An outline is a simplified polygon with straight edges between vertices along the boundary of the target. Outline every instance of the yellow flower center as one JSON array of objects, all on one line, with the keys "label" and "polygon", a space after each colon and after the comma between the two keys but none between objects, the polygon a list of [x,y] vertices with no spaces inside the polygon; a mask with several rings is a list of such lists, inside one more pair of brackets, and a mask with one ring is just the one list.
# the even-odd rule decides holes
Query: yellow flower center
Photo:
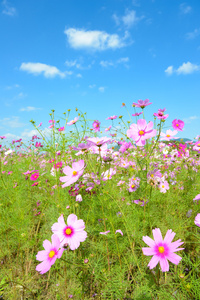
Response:
[{"label": "yellow flower center", "polygon": [[164,253],[165,250],[163,246],[160,246],[158,249],[158,250],[160,253]]},{"label": "yellow flower center", "polygon": [[77,171],[73,171],[73,176],[76,176],[77,175]]},{"label": "yellow flower center", "polygon": [[170,137],[169,133],[167,136],[166,134],[166,137]]},{"label": "yellow flower center", "polygon": [[135,186],[136,185],[132,185],[131,188],[134,188]]},{"label": "yellow flower center", "polygon": [[151,174],[151,177],[154,177],[154,174]]},{"label": "yellow flower center", "polygon": [[139,135],[144,135],[144,131],[142,130],[140,130],[139,133]]},{"label": "yellow flower center", "polygon": [[67,228],[65,231],[66,234],[69,235],[73,232],[72,231],[70,228]]},{"label": "yellow flower center", "polygon": [[178,127],[179,125],[177,122],[176,126]]},{"label": "yellow flower center", "polygon": [[56,252],[52,250],[51,252],[50,250],[49,257],[50,258],[54,257],[55,253]]},{"label": "yellow flower center", "polygon": [[196,145],[199,146],[200,146],[200,142],[199,144]]}]

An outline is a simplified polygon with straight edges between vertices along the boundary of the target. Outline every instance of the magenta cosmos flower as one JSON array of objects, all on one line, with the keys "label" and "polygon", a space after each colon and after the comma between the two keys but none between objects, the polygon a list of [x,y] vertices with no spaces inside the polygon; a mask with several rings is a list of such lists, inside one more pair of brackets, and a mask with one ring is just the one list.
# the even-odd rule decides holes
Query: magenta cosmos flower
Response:
[{"label": "magenta cosmos flower", "polygon": [[62,214],[58,219],[58,222],[53,224],[51,228],[54,233],[57,234],[60,240],[61,246],[68,244],[71,250],[75,250],[76,249],[80,246],[80,242],[84,242],[87,236],[87,232],[85,230],[84,232],[85,226],[85,224],[83,220],[78,220],[77,216],[74,214],[70,214],[67,219],[67,223],[66,225]]},{"label": "magenta cosmos flower", "polygon": [[130,125],[130,129],[127,130],[127,136],[135,141],[137,146],[144,146],[145,144],[145,140],[154,137],[156,134],[156,130],[151,128],[153,128],[153,122],[151,121],[147,124],[145,119],[139,119],[137,122],[137,124],[134,124]]},{"label": "magenta cosmos flower", "polygon": [[34,181],[38,179],[39,175],[39,173],[37,172],[35,173],[34,173],[30,176],[30,180]]},{"label": "magenta cosmos flower", "polygon": [[176,252],[185,249],[183,248],[177,248],[184,243],[180,241],[180,239],[172,243],[173,237],[174,239],[175,234],[171,229],[167,231],[167,232],[163,241],[161,232],[159,228],[156,228],[152,231],[153,233],[154,240],[147,236],[143,236],[143,240],[150,248],[146,247],[142,248],[143,254],[148,256],[153,255],[153,256],[148,265],[149,268],[152,269],[159,263],[162,271],[163,272],[169,271],[169,265],[168,260],[174,264],[178,265],[178,264],[182,258],[178,255],[173,252]]},{"label": "magenta cosmos flower", "polygon": [[42,274],[46,273],[51,267],[55,262],[57,258],[61,258],[64,249],[58,249],[61,247],[59,237],[55,234],[53,234],[51,238],[52,240],[52,244],[50,241],[46,240],[43,242],[43,246],[45,250],[39,251],[37,255],[36,254],[36,258],[38,261],[42,261],[43,262],[38,265],[37,264],[36,270]]},{"label": "magenta cosmos flower", "polygon": [[62,185],[63,188],[68,186],[77,181],[82,175],[84,171],[84,160],[80,160],[77,162],[73,162],[72,164],[72,168],[68,166],[67,166],[63,168],[63,173],[67,176],[60,177],[60,181],[62,182],[66,182]]},{"label": "magenta cosmos flower", "polygon": [[159,119],[166,120],[164,119],[168,118],[169,115],[168,114],[164,115],[165,110],[166,111],[165,107],[164,109],[158,109],[158,112],[153,114],[155,116]]},{"label": "magenta cosmos flower", "polygon": [[97,120],[95,120],[92,125],[93,127],[94,132],[99,132],[100,130],[100,122]]},{"label": "magenta cosmos flower", "polygon": [[132,106],[137,107],[143,108],[142,109],[151,104],[153,104],[149,102],[149,99],[145,99],[147,100],[138,100],[138,103],[134,103],[133,101]]},{"label": "magenta cosmos flower", "polygon": [[174,119],[172,122],[172,126],[175,130],[182,131],[182,130],[184,126],[184,122],[181,120]]}]

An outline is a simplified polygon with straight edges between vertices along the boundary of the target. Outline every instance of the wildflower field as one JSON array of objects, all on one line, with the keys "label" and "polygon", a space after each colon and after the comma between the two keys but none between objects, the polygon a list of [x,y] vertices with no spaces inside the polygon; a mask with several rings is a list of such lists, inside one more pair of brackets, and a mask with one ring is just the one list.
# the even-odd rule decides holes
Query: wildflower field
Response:
[{"label": "wildflower field", "polygon": [[0,136],[0,264],[0,300],[37,299],[59,300],[64,299],[134,299],[138,300],[163,299],[200,299],[200,210],[198,202],[200,198],[200,135],[191,141],[177,140],[179,131],[183,130],[185,123],[177,118],[168,126],[166,126],[168,116],[165,109],[159,109],[152,117],[152,121],[145,120],[145,111],[151,103],[147,99],[135,102],[127,113],[129,121],[120,116],[109,116],[110,126],[106,129],[99,120],[87,120],[87,115],[76,109],[77,117],[70,119],[70,109],[58,120],[53,109],[50,118],[47,131],[42,123],[38,125],[31,121],[37,133],[30,141],[16,140],[9,145],[5,136]]}]

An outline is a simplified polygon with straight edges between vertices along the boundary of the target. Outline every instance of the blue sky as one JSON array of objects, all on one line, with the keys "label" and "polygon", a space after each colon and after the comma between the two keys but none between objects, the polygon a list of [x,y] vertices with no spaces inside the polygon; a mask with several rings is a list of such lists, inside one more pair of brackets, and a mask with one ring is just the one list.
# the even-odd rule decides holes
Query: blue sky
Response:
[{"label": "blue sky", "polygon": [[98,119],[105,127],[110,125],[106,118],[113,115],[122,115],[129,120],[126,110],[122,107],[122,102],[126,103],[127,108],[134,114],[131,104],[139,99],[145,100],[147,98],[154,103],[145,109],[145,116],[148,121],[153,120],[152,114],[160,108],[166,108],[169,117],[166,122],[169,127],[173,119],[180,119],[185,121],[185,129],[178,136],[192,139],[200,133],[200,0],[183,1],[175,0],[36,0],[23,1],[17,0],[2,0],[0,7],[1,44],[0,67],[0,135],[5,135],[12,139],[19,137],[31,137],[33,128],[29,121],[33,119],[38,124],[43,122],[43,129],[48,127],[49,114],[54,108],[56,119],[60,119],[67,109],[71,109],[70,120],[77,116],[76,107],[87,114],[89,119]]}]

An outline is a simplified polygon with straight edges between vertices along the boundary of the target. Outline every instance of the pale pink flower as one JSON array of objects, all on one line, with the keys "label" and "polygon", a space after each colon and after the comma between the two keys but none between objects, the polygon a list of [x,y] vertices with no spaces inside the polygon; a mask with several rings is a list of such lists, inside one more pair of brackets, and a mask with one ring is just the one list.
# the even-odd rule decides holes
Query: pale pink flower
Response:
[{"label": "pale pink flower", "polygon": [[79,119],[79,117],[75,117],[74,119],[67,123],[67,125],[70,125],[68,126],[75,124]]},{"label": "pale pink flower", "polygon": [[137,124],[134,124],[130,125],[130,129],[127,130],[127,136],[135,141],[137,146],[144,146],[145,144],[145,140],[153,137],[156,135],[156,131],[157,130],[153,129],[153,122],[151,121],[147,124],[146,120],[144,119],[139,119],[137,122]]},{"label": "pale pink flower", "polygon": [[102,178],[103,181],[107,181],[107,180],[112,178],[112,176],[116,174],[116,170],[112,168],[108,169],[110,170],[107,170],[101,174]]},{"label": "pale pink flower", "polygon": [[58,222],[53,224],[52,228],[51,228],[54,233],[58,235],[60,242],[61,246],[68,244],[71,250],[75,250],[76,249],[80,246],[80,242],[84,242],[87,237],[87,232],[83,230],[85,229],[85,224],[83,220],[78,220],[77,216],[74,214],[70,214],[67,219],[67,223],[66,225],[62,214],[58,219]]},{"label": "pale pink flower", "polygon": [[172,126],[175,130],[182,131],[184,126],[184,121],[175,119],[172,121]]},{"label": "pale pink flower", "polygon": [[142,109],[151,104],[153,104],[149,102],[149,99],[145,99],[147,100],[138,100],[138,103],[134,103],[133,101],[132,106],[137,107],[143,108]]},{"label": "pale pink flower", "polygon": [[63,168],[63,173],[67,176],[61,177],[60,176],[60,180],[61,182],[65,182],[62,186],[63,188],[68,186],[77,181],[82,175],[84,171],[85,166],[84,165],[84,160],[80,160],[77,162],[73,162],[72,164],[72,168],[68,166],[67,166]]},{"label": "pale pink flower", "polygon": [[76,196],[76,200],[77,202],[81,202],[82,200],[82,198],[81,194],[79,194]]},{"label": "pale pink flower", "polygon": [[61,258],[62,254],[64,250],[63,247],[61,250],[60,242],[59,237],[55,234],[53,234],[51,238],[52,240],[52,244],[50,241],[46,240],[43,242],[43,246],[45,250],[39,251],[37,255],[36,254],[36,259],[43,262],[39,264],[38,266],[37,264],[36,270],[42,274],[46,273],[51,267],[55,262],[57,258]]},{"label": "pale pink flower", "polygon": [[150,248],[146,247],[142,248],[143,254],[148,256],[153,255],[153,256],[148,265],[149,268],[152,269],[159,263],[162,271],[163,272],[169,271],[169,265],[168,260],[174,264],[178,265],[178,264],[182,258],[178,255],[173,252],[176,252],[185,249],[183,248],[177,248],[184,243],[180,241],[180,239],[175,242],[172,243],[173,237],[174,239],[175,234],[171,229],[167,231],[167,232],[163,241],[161,232],[159,228],[154,228],[153,233],[154,240],[147,236],[143,236],[143,240]]},{"label": "pale pink flower", "polygon": [[160,183],[159,186],[160,192],[165,193],[166,193],[167,190],[169,190],[169,185],[167,181],[164,181]]},{"label": "pale pink flower", "polygon": [[177,138],[178,137],[173,137],[179,132],[176,130],[173,131],[169,129],[165,131],[167,132],[165,133],[161,132],[160,136],[161,134],[161,139],[159,140],[165,140],[170,141],[170,140],[175,138],[176,140]]},{"label": "pale pink flower", "polygon": [[107,137],[103,137],[99,138],[97,137],[93,137],[91,138],[87,138],[87,141],[94,145],[98,147],[100,147],[110,141],[111,139]]},{"label": "pale pink flower", "polygon": [[199,201],[200,199],[200,194],[199,194],[192,200],[195,201]]},{"label": "pale pink flower", "polygon": [[199,228],[200,226],[200,213],[198,213],[196,217],[195,218],[194,224],[195,223]]},{"label": "pale pink flower", "polygon": [[115,234],[118,233],[120,233],[123,237],[123,232],[119,229],[120,230],[116,230]]},{"label": "pale pink flower", "polygon": [[138,113],[132,114],[133,117],[138,116],[142,114],[142,112]]},{"label": "pale pink flower", "polygon": [[114,115],[109,117],[105,120],[113,120],[117,118],[117,117],[118,116]]},{"label": "pale pink flower", "polygon": [[110,230],[103,232],[98,233],[102,235],[108,235],[106,234],[110,233]]},{"label": "pale pink flower", "polygon": [[111,126],[110,126],[104,130],[106,131],[106,132],[110,130],[111,128]]}]

